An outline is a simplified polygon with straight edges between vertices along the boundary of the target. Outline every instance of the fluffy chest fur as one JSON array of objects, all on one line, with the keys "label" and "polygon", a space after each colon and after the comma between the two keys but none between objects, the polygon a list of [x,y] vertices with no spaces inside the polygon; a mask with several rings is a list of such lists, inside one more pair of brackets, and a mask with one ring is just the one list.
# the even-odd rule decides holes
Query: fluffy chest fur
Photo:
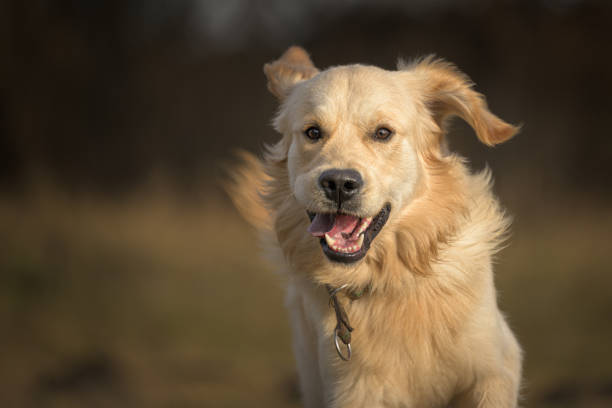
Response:
[{"label": "fluffy chest fur", "polygon": [[[344,304],[354,329],[352,345],[353,356],[350,362],[340,361],[333,347],[333,330],[337,322],[333,311],[328,305],[327,293],[323,287],[304,277],[301,271],[290,267],[285,271],[290,275],[287,302],[293,324],[300,327],[293,350],[305,360],[317,361],[314,376],[318,377],[322,401],[332,406],[383,406],[394,407],[445,406],[457,395],[465,392],[475,380],[476,373],[486,365],[503,364],[504,354],[492,346],[493,340],[487,334],[504,324],[498,315],[491,272],[491,257],[503,236],[507,222],[488,190],[488,175],[471,176],[470,187],[477,196],[451,241],[440,246],[436,260],[425,275],[412,271],[398,257],[397,262],[387,261],[382,271],[376,262],[366,263],[348,273],[369,275],[403,276],[402,282],[393,282],[393,289],[385,287],[354,300],[342,295],[339,300]],[[386,252],[402,251],[404,234],[391,233],[380,238]],[[318,345],[308,348],[303,345],[306,337]],[[324,267],[316,266],[322,276]]]}]

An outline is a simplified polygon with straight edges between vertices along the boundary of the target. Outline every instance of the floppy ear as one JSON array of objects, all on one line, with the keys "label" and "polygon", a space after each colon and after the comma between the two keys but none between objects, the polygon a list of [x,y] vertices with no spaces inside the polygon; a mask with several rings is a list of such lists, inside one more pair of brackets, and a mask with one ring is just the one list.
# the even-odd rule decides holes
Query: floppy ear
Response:
[{"label": "floppy ear", "polygon": [[268,89],[281,101],[286,97],[293,86],[299,82],[309,79],[316,75],[319,71],[313,64],[305,50],[302,47],[292,46],[277,60],[264,65],[263,69],[268,81]]},{"label": "floppy ear", "polygon": [[480,141],[489,146],[493,146],[511,138],[518,132],[519,128],[506,123],[488,110],[484,96],[478,93],[472,89],[473,84],[467,77],[451,64],[440,59],[436,60],[431,56],[415,64],[411,67],[417,75],[422,75],[425,82],[426,100],[438,125],[442,128],[446,119],[453,116],[458,116],[467,122],[475,131]]}]

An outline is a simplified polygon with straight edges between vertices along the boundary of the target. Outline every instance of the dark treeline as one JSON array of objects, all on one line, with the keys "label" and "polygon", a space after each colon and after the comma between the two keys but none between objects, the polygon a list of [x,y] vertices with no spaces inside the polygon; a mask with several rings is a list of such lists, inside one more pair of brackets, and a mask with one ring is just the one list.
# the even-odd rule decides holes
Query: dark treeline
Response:
[{"label": "dark treeline", "polygon": [[455,63],[475,81],[478,90],[486,94],[492,110],[508,121],[525,125],[522,134],[506,146],[493,150],[480,146],[465,125],[457,123],[451,143],[480,168],[487,162],[537,189],[548,188],[580,192],[605,192],[612,146],[609,128],[612,62],[608,46],[611,36],[612,4],[574,1],[570,6],[551,7],[552,2],[467,2],[468,6],[422,10],[394,7],[392,1],[382,8],[363,1],[359,7],[328,12],[320,7],[300,11],[307,14],[290,17],[297,21],[294,35],[278,29],[282,15],[267,17],[265,5],[244,7],[237,24],[210,30],[205,26],[222,22],[225,14],[209,7],[198,26],[196,1],[183,1],[167,9],[139,1],[7,1],[0,5],[0,75],[0,181],[4,189],[17,189],[33,175],[43,174],[68,188],[115,192],[128,190],[157,172],[164,172],[188,189],[195,180],[218,175],[218,162],[228,158],[235,146],[256,150],[263,142],[276,140],[269,123],[276,103],[266,92],[261,66],[296,41],[307,48],[318,66],[354,62],[371,63],[392,69],[398,56],[407,58],[434,53]]}]

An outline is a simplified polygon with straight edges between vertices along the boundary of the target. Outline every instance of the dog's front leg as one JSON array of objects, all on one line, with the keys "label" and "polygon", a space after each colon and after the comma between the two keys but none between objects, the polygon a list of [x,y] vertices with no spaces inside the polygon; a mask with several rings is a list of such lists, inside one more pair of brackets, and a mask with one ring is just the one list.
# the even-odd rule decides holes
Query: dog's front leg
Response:
[{"label": "dog's front leg", "polygon": [[520,347],[503,321],[503,327],[507,336],[506,343],[499,361],[500,365],[496,368],[490,366],[485,370],[483,366],[476,375],[475,383],[459,398],[452,405],[453,408],[516,408],[518,405],[522,360]]},{"label": "dog's front leg", "polygon": [[293,346],[298,372],[299,386],[302,398],[304,408],[320,408],[325,406],[325,399],[318,358],[318,344],[316,331],[310,322],[306,313],[304,300],[301,294],[289,287],[287,299],[287,303],[292,331],[293,341]]},{"label": "dog's front leg", "polygon": [[518,403],[518,378],[510,372],[478,380],[477,383],[459,398],[452,403],[452,408],[516,408]]}]

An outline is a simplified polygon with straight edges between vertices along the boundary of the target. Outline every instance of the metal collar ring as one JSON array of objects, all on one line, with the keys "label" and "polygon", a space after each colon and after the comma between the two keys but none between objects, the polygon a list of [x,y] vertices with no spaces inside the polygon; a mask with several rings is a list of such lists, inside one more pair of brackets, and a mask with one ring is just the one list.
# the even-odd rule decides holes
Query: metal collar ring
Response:
[{"label": "metal collar ring", "polygon": [[340,358],[345,361],[349,361],[351,357],[351,346],[350,342],[346,344],[347,353],[345,356],[342,352],[338,338],[339,338],[338,333],[339,328],[337,326],[334,330],[334,342],[336,350]]}]

